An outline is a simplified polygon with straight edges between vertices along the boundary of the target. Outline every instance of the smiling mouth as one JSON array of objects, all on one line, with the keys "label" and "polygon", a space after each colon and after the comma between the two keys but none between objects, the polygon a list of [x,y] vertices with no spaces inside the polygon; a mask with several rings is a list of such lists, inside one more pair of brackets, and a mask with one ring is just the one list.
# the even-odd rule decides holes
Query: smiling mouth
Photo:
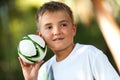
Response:
[{"label": "smiling mouth", "polygon": [[65,38],[57,38],[52,41],[60,41],[64,39]]}]

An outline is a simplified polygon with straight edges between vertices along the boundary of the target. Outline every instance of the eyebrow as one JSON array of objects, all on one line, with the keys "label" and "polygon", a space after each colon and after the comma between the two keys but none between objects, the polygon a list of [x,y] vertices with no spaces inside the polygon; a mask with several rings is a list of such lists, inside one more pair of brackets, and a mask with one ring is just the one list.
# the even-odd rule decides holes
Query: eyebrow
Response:
[{"label": "eyebrow", "polygon": [[[66,20],[62,20],[57,23],[68,22],[70,22]],[[48,23],[43,26],[46,26],[51,25],[53,23]]]},{"label": "eyebrow", "polygon": [[63,20],[59,21],[59,23],[66,22],[70,22],[67,20]]},{"label": "eyebrow", "polygon": [[53,23],[48,23],[43,26],[51,25]]}]

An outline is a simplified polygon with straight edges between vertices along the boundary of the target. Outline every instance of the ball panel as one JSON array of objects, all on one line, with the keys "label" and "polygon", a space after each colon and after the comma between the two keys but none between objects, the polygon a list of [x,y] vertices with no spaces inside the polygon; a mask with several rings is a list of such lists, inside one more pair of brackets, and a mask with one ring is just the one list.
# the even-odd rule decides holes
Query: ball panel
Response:
[{"label": "ball panel", "polygon": [[36,60],[35,61],[37,60],[40,61],[41,60],[45,57],[47,49],[47,47],[43,48],[41,48],[37,43],[36,46],[37,52],[35,53],[38,53],[34,56],[29,57],[29,59],[34,60],[32,61]]},{"label": "ball panel", "polygon": [[[38,62],[38,58],[39,58],[41,57],[35,58],[37,59],[32,59],[33,57],[26,56],[22,54],[20,53],[22,52],[18,52],[19,55],[24,62],[28,63],[32,64],[30,63]],[[39,59],[39,60],[40,60],[41,59]]]},{"label": "ball panel", "polygon": [[19,54],[20,57],[24,62],[32,64],[35,62],[32,62],[24,57],[23,55]]},{"label": "ball panel", "polygon": [[28,35],[32,40],[38,44],[43,48],[45,47],[45,42],[44,41],[40,36],[36,35]]},{"label": "ball panel", "polygon": [[32,56],[36,55],[36,49],[33,43],[31,42],[33,41],[27,40],[22,40],[21,42],[20,40],[19,47],[19,48],[22,54],[26,56]]}]

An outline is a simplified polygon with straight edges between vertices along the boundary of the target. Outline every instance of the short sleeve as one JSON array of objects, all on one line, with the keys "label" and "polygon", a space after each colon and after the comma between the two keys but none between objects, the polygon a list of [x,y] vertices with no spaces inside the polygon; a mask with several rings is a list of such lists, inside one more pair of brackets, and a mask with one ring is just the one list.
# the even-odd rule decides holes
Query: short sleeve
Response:
[{"label": "short sleeve", "polygon": [[106,55],[100,50],[96,49],[95,52],[97,55],[95,57],[94,62],[92,68],[93,74],[95,78],[95,80],[120,80],[120,78],[118,74],[115,70],[111,63],[109,61]]}]

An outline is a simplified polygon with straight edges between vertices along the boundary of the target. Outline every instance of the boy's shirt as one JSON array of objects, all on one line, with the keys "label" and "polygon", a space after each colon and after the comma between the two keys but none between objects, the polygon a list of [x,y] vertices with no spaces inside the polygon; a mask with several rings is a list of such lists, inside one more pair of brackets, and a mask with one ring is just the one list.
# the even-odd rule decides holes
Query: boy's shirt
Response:
[{"label": "boy's shirt", "polygon": [[68,57],[63,60],[59,62],[56,61],[56,56],[53,56],[52,58],[42,65],[39,71],[38,78],[38,80],[95,80],[93,79],[98,80],[120,80],[120,78],[116,71],[115,70],[112,66],[107,58],[103,53],[103,52],[93,46],[89,45],[85,45],[79,44],[77,43],[74,48],[73,50]]}]

